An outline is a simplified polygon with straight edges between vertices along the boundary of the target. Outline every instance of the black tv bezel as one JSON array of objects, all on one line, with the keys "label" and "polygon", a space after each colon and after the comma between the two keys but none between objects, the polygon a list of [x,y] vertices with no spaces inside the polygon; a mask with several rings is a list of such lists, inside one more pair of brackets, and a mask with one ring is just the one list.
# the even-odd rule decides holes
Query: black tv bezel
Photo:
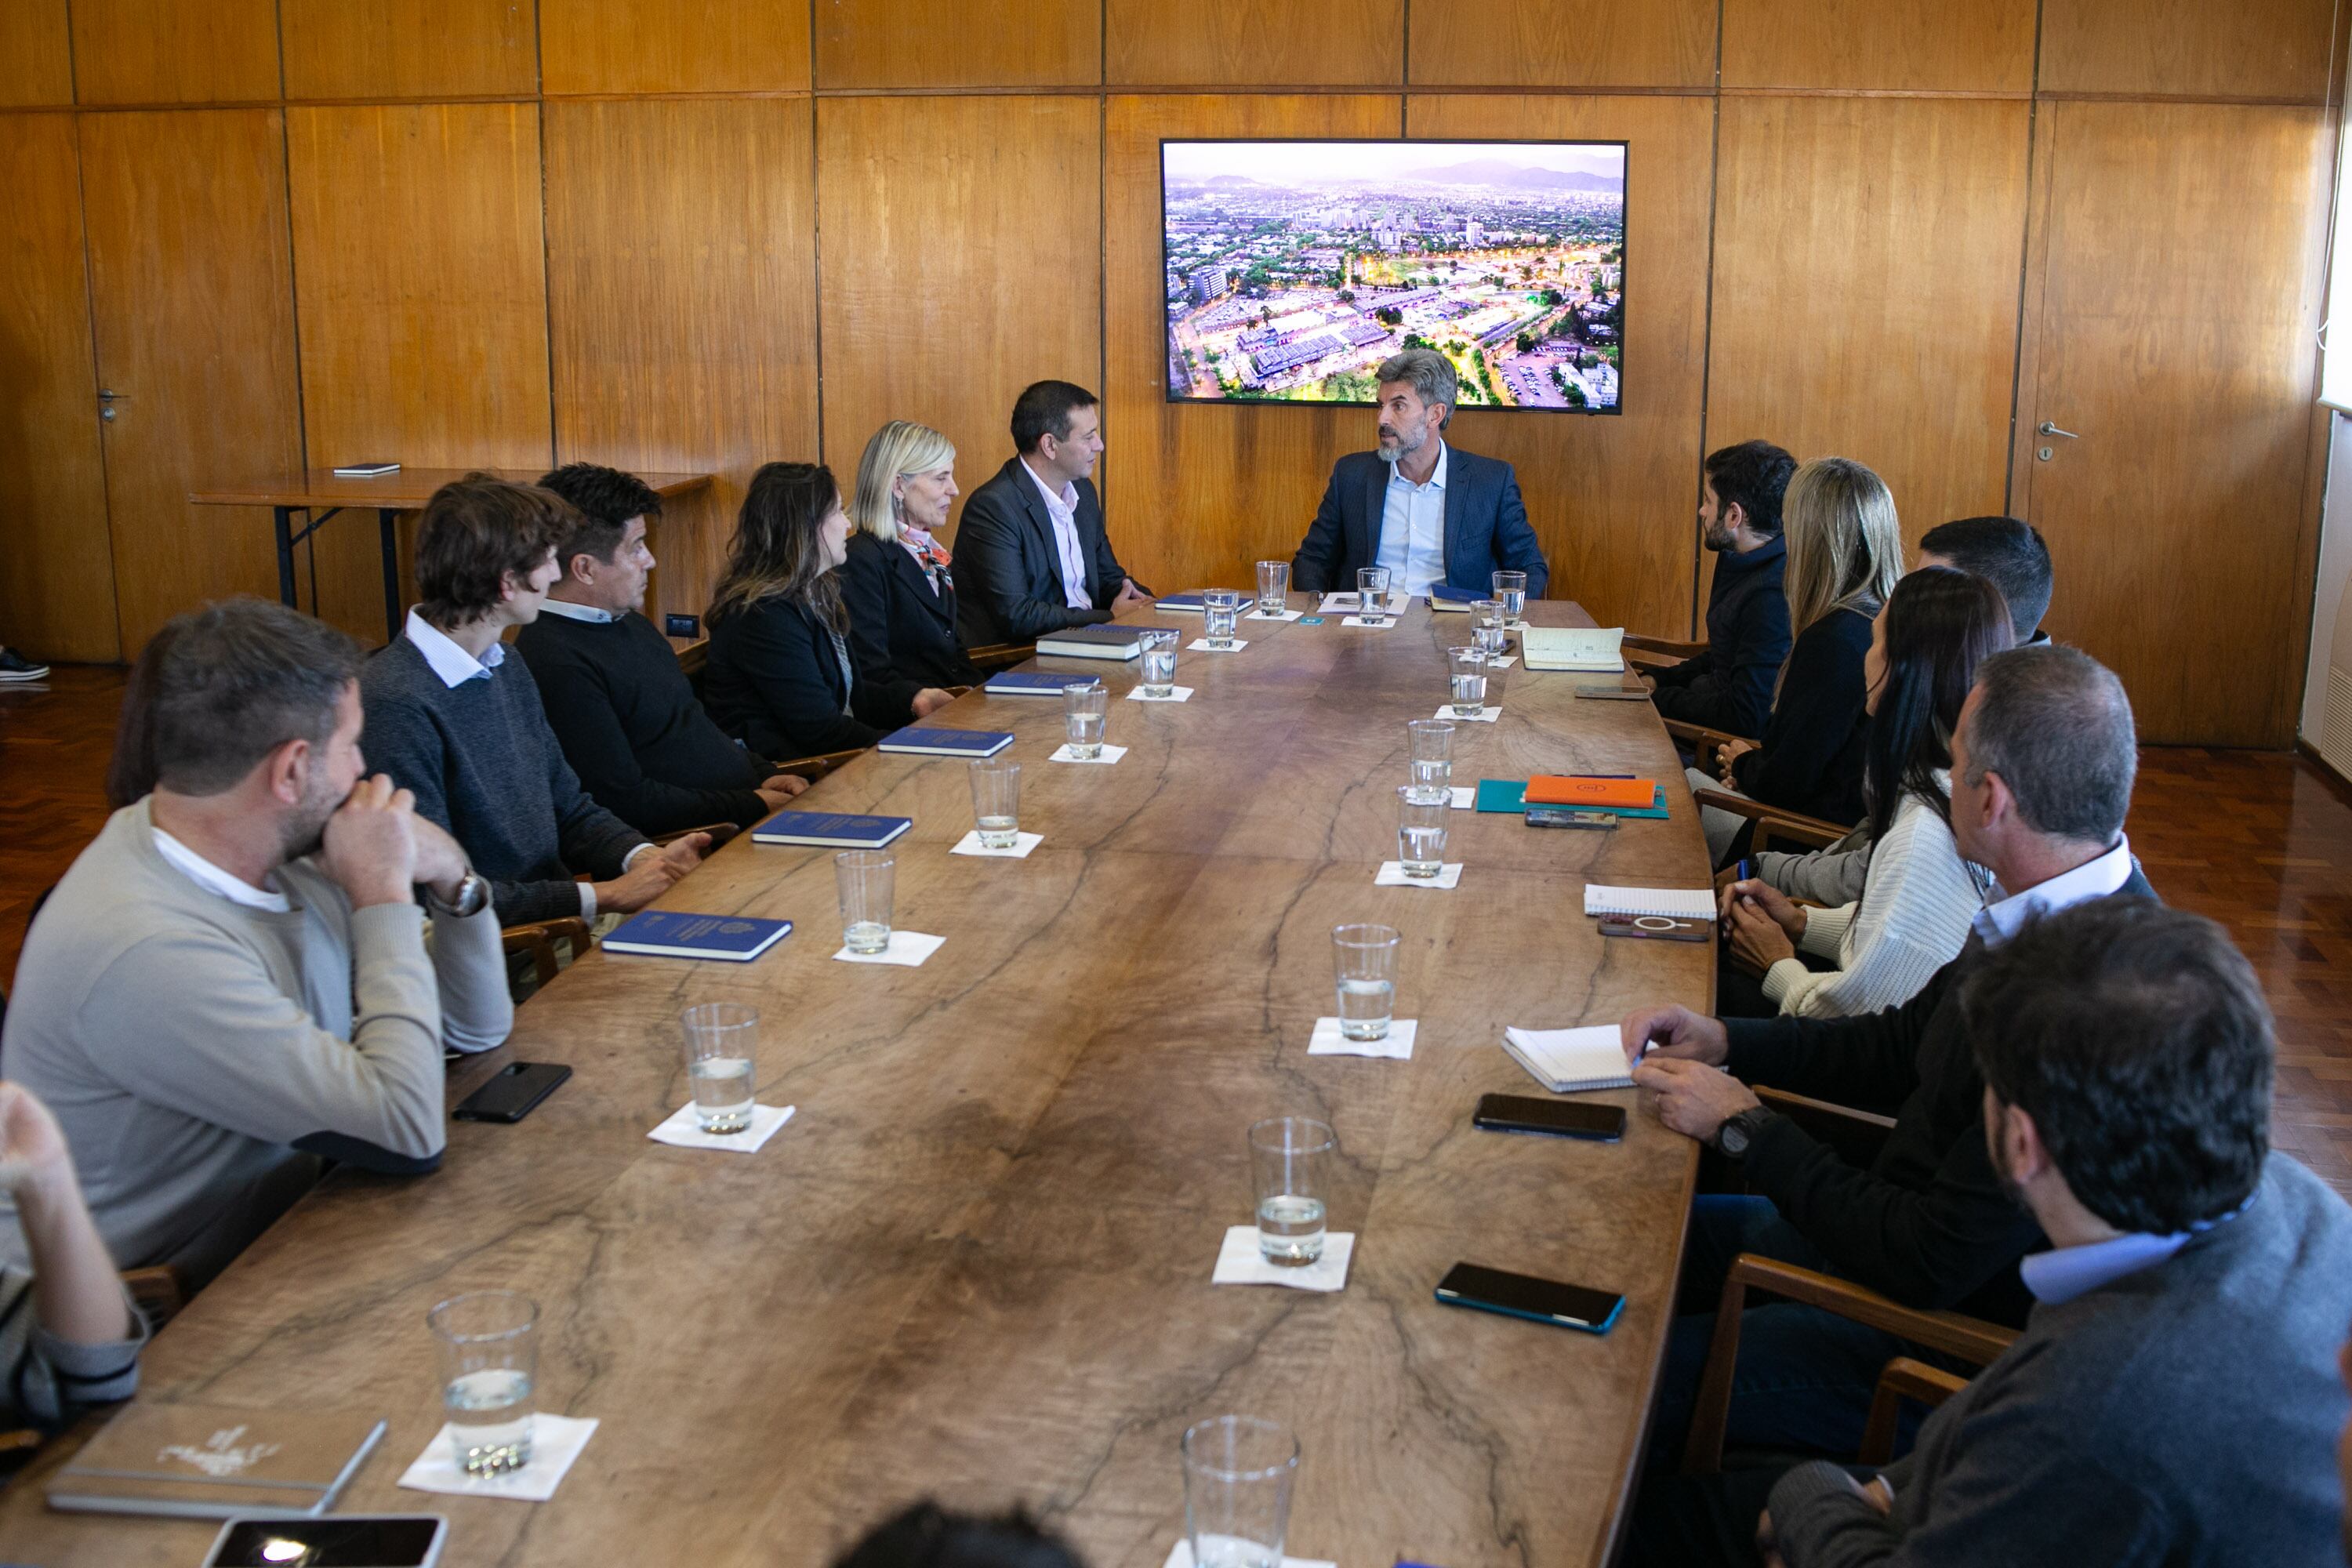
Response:
[{"label": "black tv bezel", "polygon": [[[1160,263],[1155,307],[1159,321],[1157,356],[1160,362],[1164,405],[1224,408],[1279,406],[1333,409],[1365,409],[1378,406],[1377,403],[1282,398],[1211,398],[1178,394],[1165,371],[1170,345],[1165,286],[1169,267],[1166,192],[1166,150],[1169,145],[1259,145],[1280,144],[1409,146],[1448,145],[1486,147],[1538,146],[1617,147],[1621,153],[1626,219],[1621,239],[1621,300],[1631,271],[1631,142],[1625,138],[1482,138],[1457,141],[1450,138],[1266,136],[1257,137],[1162,136],[1158,142]],[[1543,407],[1520,405],[1458,406],[1455,413],[1559,415],[1584,417],[1622,416],[1626,399],[1625,336],[1620,335],[1619,401],[1609,408]]]}]

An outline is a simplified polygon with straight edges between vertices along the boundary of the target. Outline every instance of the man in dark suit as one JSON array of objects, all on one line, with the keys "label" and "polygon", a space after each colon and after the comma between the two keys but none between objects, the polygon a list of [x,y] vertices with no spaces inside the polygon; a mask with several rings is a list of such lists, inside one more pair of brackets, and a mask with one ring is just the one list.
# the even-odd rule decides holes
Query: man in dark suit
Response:
[{"label": "man in dark suit", "polygon": [[1067,626],[1098,624],[1149,602],[1149,593],[1129,578],[1108,542],[1099,498],[1090,476],[1104,448],[1097,399],[1073,383],[1048,380],[1030,385],[1017,398],[1010,426],[1018,454],[968,498],[954,542],[953,577],[963,643],[969,647],[1026,642]]},{"label": "man in dark suit", "polygon": [[1449,447],[1443,437],[1459,394],[1454,371],[1444,355],[1427,349],[1407,349],[1379,365],[1378,450],[1341,458],[1292,566],[1293,584],[1304,592],[1355,592],[1359,568],[1386,565],[1392,593],[1426,594],[1433,584],[1487,597],[1496,570],[1523,571],[1529,597],[1543,596],[1549,572],[1509,464]]}]

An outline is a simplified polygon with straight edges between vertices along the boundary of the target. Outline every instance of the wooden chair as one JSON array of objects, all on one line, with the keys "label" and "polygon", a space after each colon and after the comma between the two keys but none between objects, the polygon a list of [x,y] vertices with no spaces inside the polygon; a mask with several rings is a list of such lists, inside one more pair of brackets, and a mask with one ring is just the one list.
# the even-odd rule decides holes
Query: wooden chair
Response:
[{"label": "wooden chair", "polygon": [[1789,1118],[1809,1135],[1832,1149],[1843,1163],[1865,1170],[1874,1164],[1895,1124],[1892,1116],[1832,1103],[1769,1087],[1757,1087],[1753,1091],[1765,1107]]},{"label": "wooden chair", "polygon": [[741,831],[735,824],[729,822],[709,824],[678,830],[652,839],[656,846],[666,847],[690,834],[701,833],[709,835],[711,842],[707,848],[714,851],[736,837]]},{"label": "wooden chair", "polygon": [[972,664],[985,675],[992,674],[1013,667],[1034,657],[1035,652],[1034,645],[989,645],[967,650],[967,656]]},{"label": "wooden chair", "polygon": [[1756,825],[1751,838],[1751,847],[1758,852],[1778,847],[1788,847],[1801,852],[1825,848],[1843,838],[1851,828],[1718,790],[1694,790],[1694,803],[1748,819]]},{"label": "wooden chair", "polygon": [[1661,668],[1679,664],[1706,650],[1708,644],[1705,641],[1688,641],[1627,633],[1621,644],[1627,664],[1640,668]]},{"label": "wooden chair", "polygon": [[1856,1461],[1863,1466],[1881,1467],[1892,1460],[1903,1402],[1908,1400],[1932,1410],[1966,1386],[1966,1381],[1955,1374],[1908,1357],[1897,1357],[1886,1363],[1874,1390]]},{"label": "wooden chair", "polygon": [[1711,776],[1718,775],[1716,754],[1734,741],[1744,741],[1752,745],[1754,742],[1721,731],[1679,720],[1664,718],[1662,721],[1669,736],[1692,750],[1696,765]]},{"label": "wooden chair", "polygon": [[775,771],[781,773],[793,773],[807,778],[814,783],[849,762],[865,754],[866,748],[858,748],[776,763]]},{"label": "wooden chair", "polygon": [[587,921],[574,916],[505,928],[501,932],[502,949],[509,956],[528,954],[532,960],[538,985],[543,986],[552,982],[562,967],[556,950],[556,942],[568,942],[574,963],[593,948],[594,936]]}]

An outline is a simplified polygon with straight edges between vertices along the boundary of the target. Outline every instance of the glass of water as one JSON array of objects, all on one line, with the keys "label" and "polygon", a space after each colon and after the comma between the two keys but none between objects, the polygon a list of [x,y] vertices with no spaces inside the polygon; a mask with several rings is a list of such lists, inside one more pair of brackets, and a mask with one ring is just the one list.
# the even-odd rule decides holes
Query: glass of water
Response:
[{"label": "glass of water", "polygon": [[1280,1424],[1257,1417],[1229,1415],[1201,1421],[1186,1430],[1181,1442],[1184,1472],[1186,1526],[1196,1568],[1280,1568],[1299,1452],[1297,1439]]},{"label": "glass of water", "polygon": [[1474,602],[1471,607],[1475,644],[1491,657],[1503,655],[1507,646],[1507,617],[1499,600],[1486,599]]},{"label": "glass of water", "polygon": [[1257,600],[1255,614],[1261,617],[1278,617],[1286,613],[1290,570],[1289,563],[1278,561],[1263,561],[1256,563]]},{"label": "glass of water", "polygon": [[1486,701],[1489,675],[1486,656],[1475,647],[1452,648],[1448,650],[1451,705],[1455,718],[1473,719],[1480,714]]},{"label": "glass of water", "polygon": [[1446,841],[1450,803],[1446,795],[1407,785],[1399,787],[1399,858],[1404,875],[1414,879],[1434,879],[1441,873]]},{"label": "glass of water", "polygon": [[[732,1134],[748,1129],[753,1117],[756,1045],[760,1018],[757,1009],[741,1004],[720,1002],[690,1005],[681,1016],[684,1058],[690,1080],[698,1125],[708,1134]],[[886,911],[884,941],[887,938]]]},{"label": "glass of water", "polygon": [[971,783],[977,828],[982,847],[990,848],[1011,848],[1016,845],[1020,771],[1019,764],[1002,756],[975,760],[970,765]]},{"label": "glass of water", "polygon": [[1507,622],[1517,622],[1524,617],[1527,591],[1527,575],[1524,572],[1496,571],[1492,575],[1492,587],[1495,597],[1501,605]]},{"label": "glass of water", "polygon": [[839,902],[845,945],[852,953],[871,954],[885,952],[891,937],[895,887],[895,857],[887,850],[849,850],[835,856]]},{"label": "glass of water", "polygon": [[452,1434],[454,1461],[461,1474],[488,1476],[520,1470],[530,1462],[532,1447],[538,1306],[519,1293],[500,1290],[463,1294],[440,1302],[428,1312],[428,1324],[437,1340],[446,1412]]},{"label": "glass of water", "polygon": [[1281,1266],[1306,1266],[1319,1260],[1325,1246],[1330,1159],[1336,1147],[1336,1134],[1327,1123],[1305,1118],[1286,1116],[1257,1121],[1249,1129],[1255,1213],[1262,1258]]},{"label": "glass of water", "polygon": [[1107,719],[1108,689],[1099,679],[1065,685],[1062,689],[1065,709],[1066,742],[1072,755],[1081,759],[1094,759],[1101,754]]},{"label": "glass of water", "polygon": [[1390,569],[1375,566],[1359,569],[1358,575],[1360,616],[1363,618],[1376,624],[1385,622],[1391,577]]},{"label": "glass of water", "polygon": [[1450,720],[1424,719],[1408,721],[1410,753],[1410,782],[1412,789],[1444,798],[1451,788],[1452,752],[1456,726]]},{"label": "glass of water", "polygon": [[1339,1019],[1343,1038],[1360,1041],[1385,1039],[1391,1021],[1400,938],[1399,931],[1382,924],[1342,924],[1333,929]]},{"label": "glass of water", "polygon": [[1179,636],[1174,631],[1161,630],[1146,634],[1141,651],[1141,685],[1146,696],[1161,700],[1171,695],[1176,669]]},{"label": "glass of water", "polygon": [[1235,626],[1241,595],[1236,590],[1213,589],[1203,592],[1202,598],[1205,637],[1213,647],[1225,649],[1232,647],[1235,640]]}]

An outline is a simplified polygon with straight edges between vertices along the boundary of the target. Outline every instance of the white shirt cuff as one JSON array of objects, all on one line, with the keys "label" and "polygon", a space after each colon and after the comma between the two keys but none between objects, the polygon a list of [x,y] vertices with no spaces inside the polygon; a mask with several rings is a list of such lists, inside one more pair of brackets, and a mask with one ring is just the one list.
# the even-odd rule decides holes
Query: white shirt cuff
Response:
[{"label": "white shirt cuff", "polygon": [[593,882],[580,881],[575,884],[579,889],[582,919],[593,924],[595,921],[598,913],[596,895]]}]

